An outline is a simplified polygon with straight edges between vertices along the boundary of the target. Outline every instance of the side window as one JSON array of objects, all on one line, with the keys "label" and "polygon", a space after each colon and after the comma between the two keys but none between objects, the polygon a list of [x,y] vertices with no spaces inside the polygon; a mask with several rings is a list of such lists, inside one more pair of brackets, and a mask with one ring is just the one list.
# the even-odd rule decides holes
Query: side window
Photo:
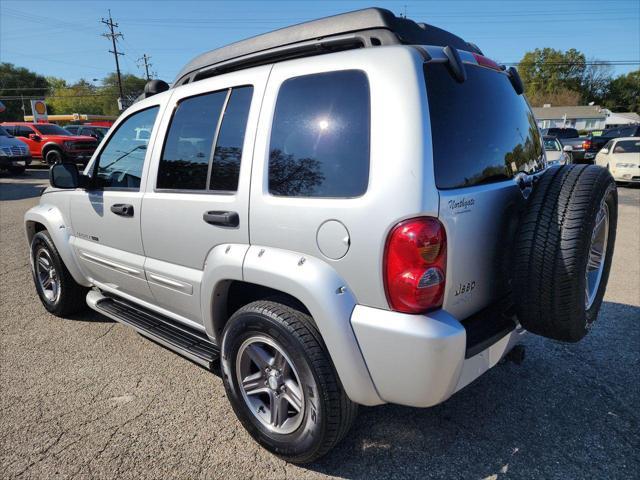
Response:
[{"label": "side window", "polygon": [[14,135],[19,137],[28,138],[30,134],[34,134],[35,133],[30,127],[24,126],[16,126],[15,129],[15,133]]},{"label": "side window", "polygon": [[178,104],[170,125],[160,163],[156,185],[158,189],[207,191],[237,191],[241,157],[248,115],[253,91],[253,87],[240,87],[188,98],[183,100]]},{"label": "side window", "polygon": [[233,89],[225,111],[218,136],[214,153],[209,188],[213,190],[224,191],[237,191],[242,152],[249,110],[253,91],[252,86]]},{"label": "side window", "polygon": [[157,189],[202,190],[206,189],[209,162],[219,119],[228,92],[228,90],[183,99],[177,106],[170,125],[160,162],[157,178]]},{"label": "side window", "polygon": [[152,130],[159,108],[156,106],[134,113],[120,124],[101,152],[98,161],[96,178],[98,185],[104,188],[113,188],[138,190],[140,186],[141,176],[148,144],[149,136],[143,139],[138,135],[141,130],[148,132]]},{"label": "side window", "polygon": [[357,70],[346,70],[291,78],[282,84],[277,99],[270,141],[268,172],[268,187],[271,194],[281,196],[316,197],[356,197],[366,193],[369,175],[370,123],[370,100],[368,80],[364,72]]}]

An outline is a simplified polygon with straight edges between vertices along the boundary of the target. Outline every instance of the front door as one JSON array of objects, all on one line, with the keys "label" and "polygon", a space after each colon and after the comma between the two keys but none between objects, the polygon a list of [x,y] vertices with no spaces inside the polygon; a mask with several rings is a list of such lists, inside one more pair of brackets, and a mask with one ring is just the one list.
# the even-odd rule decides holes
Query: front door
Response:
[{"label": "front door", "polygon": [[[216,246],[224,244],[249,244],[248,209],[252,151],[259,108],[270,67],[265,66],[203,80],[181,87],[174,94],[170,101],[173,115],[163,120],[158,138],[164,138],[164,147],[154,149],[142,210],[142,236],[147,258],[145,268],[149,285],[157,305],[196,323],[202,323],[202,313],[200,305],[200,288],[207,256]],[[201,292],[206,296],[212,292]]]},{"label": "front door", "polygon": [[148,140],[140,140],[139,131],[152,132],[160,106],[152,106],[133,113],[117,125],[115,130],[103,146],[94,163],[91,189],[73,191],[70,200],[71,221],[74,233],[72,241],[81,267],[95,284],[107,290],[115,291],[148,301],[153,299],[144,274],[144,255],[140,227],[140,216],[143,192],[141,186],[145,173],[145,158],[149,156]]}]

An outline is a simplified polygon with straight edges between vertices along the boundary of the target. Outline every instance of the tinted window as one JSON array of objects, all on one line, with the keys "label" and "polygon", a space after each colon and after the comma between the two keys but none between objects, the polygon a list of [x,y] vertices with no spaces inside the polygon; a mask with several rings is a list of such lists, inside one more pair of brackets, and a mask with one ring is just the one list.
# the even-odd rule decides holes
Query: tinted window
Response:
[{"label": "tinted window", "polygon": [[139,189],[141,177],[148,141],[139,139],[138,132],[141,130],[150,131],[153,127],[159,107],[154,107],[134,113],[120,124],[100,154],[98,161],[97,184],[105,188],[112,188]]},{"label": "tinted window", "polygon": [[13,135],[19,137],[28,138],[30,134],[35,134],[35,130],[34,132],[30,127],[24,126],[15,126],[14,129],[15,129]]},{"label": "tinted window", "polygon": [[79,126],[74,126],[70,125],[64,127],[67,131],[73,134],[76,134],[79,130]]},{"label": "tinted window", "polygon": [[559,129],[557,137],[562,139],[577,138],[579,137],[578,131],[574,129]]},{"label": "tinted window", "polygon": [[275,195],[317,197],[354,197],[364,194],[368,185],[369,163],[369,136],[370,124],[369,87],[367,77],[363,72],[352,70],[310,75],[293,78],[284,82],[278,95],[271,134],[269,160],[269,192]]},{"label": "tinted window", "polygon": [[4,128],[0,126],[0,136],[7,137],[11,136]]},{"label": "tinted window", "polygon": [[175,111],[167,137],[159,167],[157,181],[157,188],[166,189],[206,190],[208,171],[212,148],[222,108],[229,90],[222,91],[185,99],[180,102]]},{"label": "tinted window", "polygon": [[424,66],[431,122],[434,164],[437,187],[442,189],[464,187],[512,178],[519,171],[533,171],[543,167],[541,141],[535,120],[523,96],[516,94],[506,74],[486,68],[468,65],[466,69],[468,77],[465,82],[459,83],[454,80],[444,64],[429,63]]},{"label": "tinted window", "polygon": [[37,124],[36,129],[43,135],[52,135],[69,136],[70,134],[68,131],[62,128],[57,125],[49,124]]},{"label": "tinted window", "polygon": [[213,190],[236,191],[237,189],[244,138],[253,89],[251,86],[233,89],[225,111],[216,143],[211,173],[211,178],[209,188]]},{"label": "tinted window", "polygon": [[613,153],[640,153],[640,141],[628,140],[617,141]]}]

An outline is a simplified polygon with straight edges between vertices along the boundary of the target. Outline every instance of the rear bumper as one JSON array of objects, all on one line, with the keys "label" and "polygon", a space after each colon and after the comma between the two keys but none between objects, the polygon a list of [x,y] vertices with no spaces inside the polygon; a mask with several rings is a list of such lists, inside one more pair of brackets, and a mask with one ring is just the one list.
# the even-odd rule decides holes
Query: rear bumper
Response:
[{"label": "rear bumper", "polygon": [[442,402],[495,365],[519,340],[524,331],[518,328],[507,333],[490,345],[468,358],[466,327],[443,309],[424,315],[410,315],[357,305],[352,314],[351,322],[359,345],[377,391],[383,401],[416,407],[429,407]]}]

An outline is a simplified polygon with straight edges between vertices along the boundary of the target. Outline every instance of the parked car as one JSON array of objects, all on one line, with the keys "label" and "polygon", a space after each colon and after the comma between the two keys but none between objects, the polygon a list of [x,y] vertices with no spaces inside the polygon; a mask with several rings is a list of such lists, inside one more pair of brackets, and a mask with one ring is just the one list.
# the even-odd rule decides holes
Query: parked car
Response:
[{"label": "parked car", "polygon": [[65,161],[86,164],[97,147],[97,142],[95,138],[87,136],[75,136],[57,125],[46,123],[6,122],[2,125],[9,133],[23,141],[28,147],[33,158],[44,160],[48,165]]},{"label": "parked car", "polygon": [[595,163],[610,170],[616,182],[629,183],[640,183],[640,138],[636,137],[624,137],[611,140],[597,153]]},{"label": "parked car", "polygon": [[600,136],[590,135],[585,144],[585,148],[587,155],[595,157],[595,156],[607,143],[613,139],[623,137],[640,137],[640,124],[635,124],[622,127],[617,127],[604,130]]},{"label": "parked car", "polygon": [[109,130],[109,127],[98,126],[90,125],[67,125],[63,128],[74,135],[89,136],[94,138],[100,142],[106,135]]},{"label": "parked car", "polygon": [[258,443],[290,462],[312,462],[336,445],[354,423],[358,405],[398,404],[422,408],[439,404],[475,380],[516,347],[526,330],[554,339],[575,342],[583,338],[596,319],[606,287],[616,233],[617,190],[608,170],[596,166],[570,165],[547,168],[541,139],[516,69],[502,68],[470,43],[446,31],[396,16],[384,9],[367,9],[296,25],[202,54],[186,65],[171,86],[154,80],[145,87],[144,98],[124,111],[82,175],[73,164],[56,164],[51,171],[51,185],[25,216],[35,287],[46,310],[63,317],[86,305],[208,368],[220,366],[227,395],[239,420]]},{"label": "parked car", "polygon": [[567,165],[571,163],[572,146],[568,145],[563,146],[557,138],[552,136],[544,136],[543,138],[544,148],[546,153],[547,163],[549,166],[558,165]]},{"label": "parked car", "polygon": [[543,136],[549,136],[558,138],[563,146],[568,146],[572,147],[570,152],[573,163],[592,163],[592,158],[596,155],[587,155],[585,151],[586,143],[588,139],[581,137],[576,129],[572,128],[547,128],[541,130]]},{"label": "parked car", "polygon": [[31,157],[27,145],[16,138],[0,126],[0,169],[4,169],[8,170],[12,173],[23,173],[28,165],[31,163]]}]

